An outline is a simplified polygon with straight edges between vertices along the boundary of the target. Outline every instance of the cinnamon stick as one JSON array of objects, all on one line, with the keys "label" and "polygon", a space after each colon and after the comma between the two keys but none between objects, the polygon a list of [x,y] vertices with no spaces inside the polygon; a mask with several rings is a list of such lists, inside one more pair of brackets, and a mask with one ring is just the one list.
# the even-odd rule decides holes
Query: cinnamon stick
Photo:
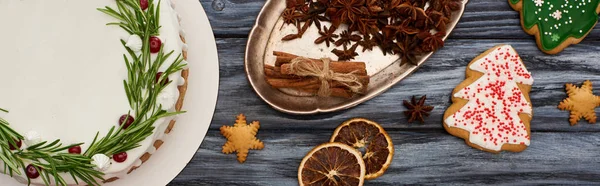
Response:
[{"label": "cinnamon stick", "polygon": [[[350,98],[351,98],[353,94],[348,90],[343,88],[332,88],[330,89],[331,93],[330,95],[335,97]],[[303,92],[314,94],[316,94],[318,91],[318,89],[297,89]]]},{"label": "cinnamon stick", "polygon": [[271,65],[265,65],[264,68],[264,73],[266,77],[283,79],[287,79],[300,78],[299,76],[293,75],[286,75],[281,73],[279,67],[269,66]]},{"label": "cinnamon stick", "polygon": [[320,80],[316,78],[312,78],[292,79],[284,79],[270,78],[266,78],[267,81],[272,87],[277,88],[299,88],[304,87],[315,84],[319,84]]},{"label": "cinnamon stick", "polygon": [[[333,72],[342,73],[349,73],[354,72],[355,75],[361,76],[365,76],[367,75],[366,66],[364,63],[354,62],[330,62],[329,67]],[[288,64],[284,64],[282,65],[281,66],[281,73],[284,74],[288,75],[289,74],[293,74],[293,73],[290,69],[290,65]],[[316,65],[322,68],[323,66],[323,62],[319,60],[320,61],[316,61],[312,60],[316,63]]]},{"label": "cinnamon stick", "polygon": [[[284,52],[278,51],[273,51],[273,56],[274,54],[277,58],[276,61],[275,66],[280,66],[284,64],[289,63],[295,58],[299,57],[299,56],[292,54]],[[364,64],[364,62],[360,62],[346,61],[342,62],[338,61],[332,61],[330,62],[348,63],[360,63]],[[319,59],[309,58],[309,59],[317,61],[322,61]]]}]

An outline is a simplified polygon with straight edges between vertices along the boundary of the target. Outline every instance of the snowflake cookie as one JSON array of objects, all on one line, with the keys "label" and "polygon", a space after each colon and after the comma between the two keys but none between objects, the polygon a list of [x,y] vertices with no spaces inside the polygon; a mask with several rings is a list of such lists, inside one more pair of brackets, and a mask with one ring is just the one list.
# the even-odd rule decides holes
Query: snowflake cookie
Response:
[{"label": "snowflake cookie", "polygon": [[254,121],[250,124],[247,124],[246,117],[242,114],[237,116],[236,123],[232,126],[223,126],[220,128],[221,134],[227,138],[227,142],[225,144],[222,148],[222,152],[226,154],[237,152],[237,160],[241,163],[245,162],[247,156],[250,149],[255,149],[259,150],[264,148],[264,144],[255,137],[260,127],[259,121]]}]

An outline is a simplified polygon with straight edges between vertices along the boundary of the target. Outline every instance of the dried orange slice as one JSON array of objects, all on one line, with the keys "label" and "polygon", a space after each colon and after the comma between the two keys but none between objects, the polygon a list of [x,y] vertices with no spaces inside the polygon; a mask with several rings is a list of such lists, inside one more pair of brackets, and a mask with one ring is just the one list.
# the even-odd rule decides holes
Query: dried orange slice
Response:
[{"label": "dried orange slice", "polygon": [[331,138],[330,142],[340,142],[353,147],[360,151],[366,166],[366,173],[365,178],[367,180],[376,178],[380,176],[384,173],[391,163],[394,152],[393,144],[391,139],[385,130],[376,122],[362,118],[355,118],[347,121],[338,126]]},{"label": "dried orange slice", "polygon": [[364,182],[364,178],[366,170],[365,165],[362,159],[359,151],[352,147],[341,143],[326,143],[318,146],[313,149],[303,158],[298,171],[298,180],[300,186],[362,186]]}]

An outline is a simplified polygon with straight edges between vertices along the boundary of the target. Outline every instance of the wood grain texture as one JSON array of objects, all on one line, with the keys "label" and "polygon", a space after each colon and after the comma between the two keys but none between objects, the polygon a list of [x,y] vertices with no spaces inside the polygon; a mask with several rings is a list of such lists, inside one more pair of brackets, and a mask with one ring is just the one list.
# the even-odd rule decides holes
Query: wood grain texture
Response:
[{"label": "wood grain texture", "polygon": [[[383,94],[354,108],[338,112],[308,116],[289,115],[276,111],[263,102],[250,87],[244,72],[243,59],[247,36],[265,0],[224,0],[225,8],[222,12],[211,9],[212,0],[201,0],[210,20],[217,40],[220,61],[220,86],[217,106],[208,134],[194,158],[177,178],[169,185],[297,185],[297,168],[303,156],[313,147],[328,140],[335,127],[347,119],[355,117],[365,117],[378,122],[389,132],[394,142],[396,151],[393,163],[384,176],[366,183],[367,185],[434,184],[479,185],[484,184],[600,184],[600,124],[591,125],[583,122],[571,127],[568,122],[569,112],[556,109],[560,101],[565,98],[564,84],[569,82],[579,84],[588,79],[595,83],[594,94],[600,93],[600,29],[594,29],[584,41],[577,45],[570,46],[558,55],[547,55],[538,50],[533,37],[526,34],[520,27],[517,13],[511,9],[505,0],[471,0],[462,19],[442,49],[437,52],[416,72]],[[534,117],[531,123],[532,135],[531,146],[523,152],[492,154],[473,149],[465,144],[463,140],[450,135],[444,131],[441,120],[443,113],[450,104],[451,90],[463,80],[466,66],[473,58],[489,48],[502,43],[512,45],[521,56],[525,64],[535,79],[530,95],[534,108]],[[250,152],[246,163],[240,165],[235,159],[235,155],[221,154],[221,147],[226,141],[219,133],[219,126],[233,124],[238,113],[244,113],[249,121],[259,120],[261,124],[257,137],[265,142],[265,150]],[[425,94],[429,97],[427,103],[436,107],[424,124],[417,123],[407,124],[402,100]]]}]

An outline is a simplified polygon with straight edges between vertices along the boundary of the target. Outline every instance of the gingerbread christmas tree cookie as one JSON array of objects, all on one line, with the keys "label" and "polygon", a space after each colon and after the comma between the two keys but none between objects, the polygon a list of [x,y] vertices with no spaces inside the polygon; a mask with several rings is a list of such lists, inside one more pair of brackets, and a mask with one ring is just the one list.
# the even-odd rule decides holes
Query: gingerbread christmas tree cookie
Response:
[{"label": "gingerbread christmas tree cookie", "polygon": [[522,27],[529,35],[535,35],[538,47],[544,52],[550,54],[555,54],[560,52],[569,45],[578,43],[585,38],[590,31],[594,28],[598,20],[598,14],[600,11],[600,0],[508,0],[513,9],[520,12],[521,22]]},{"label": "gingerbread christmas tree cookie", "polygon": [[511,151],[516,152],[523,151],[530,143],[530,122],[532,118],[532,107],[529,97],[529,92],[533,83],[533,78],[527,70],[515,50],[510,45],[501,45],[492,48],[475,58],[467,67],[465,80],[454,89],[452,99],[453,104],[447,109],[444,115],[444,127],[450,134],[464,139],[468,145],[478,149],[490,152]]},{"label": "gingerbread christmas tree cookie", "polygon": [[592,91],[592,84],[590,80],[586,80],[580,88],[570,83],[566,84],[566,90],[569,97],[565,99],[559,104],[558,108],[562,110],[569,110],[571,113],[569,121],[571,125],[575,125],[581,118],[585,118],[589,123],[595,123],[597,118],[596,114],[594,110],[596,107],[600,106],[600,96],[595,96]]},{"label": "gingerbread christmas tree cookie", "polygon": [[236,122],[233,127],[231,126],[223,126],[220,128],[221,134],[227,138],[227,141],[223,147],[222,152],[226,154],[237,152],[237,158],[240,163],[245,162],[247,156],[250,149],[264,149],[264,144],[259,140],[255,137],[260,125],[258,121],[254,121],[250,124],[247,125],[246,118],[243,114],[239,114],[237,118]]}]

